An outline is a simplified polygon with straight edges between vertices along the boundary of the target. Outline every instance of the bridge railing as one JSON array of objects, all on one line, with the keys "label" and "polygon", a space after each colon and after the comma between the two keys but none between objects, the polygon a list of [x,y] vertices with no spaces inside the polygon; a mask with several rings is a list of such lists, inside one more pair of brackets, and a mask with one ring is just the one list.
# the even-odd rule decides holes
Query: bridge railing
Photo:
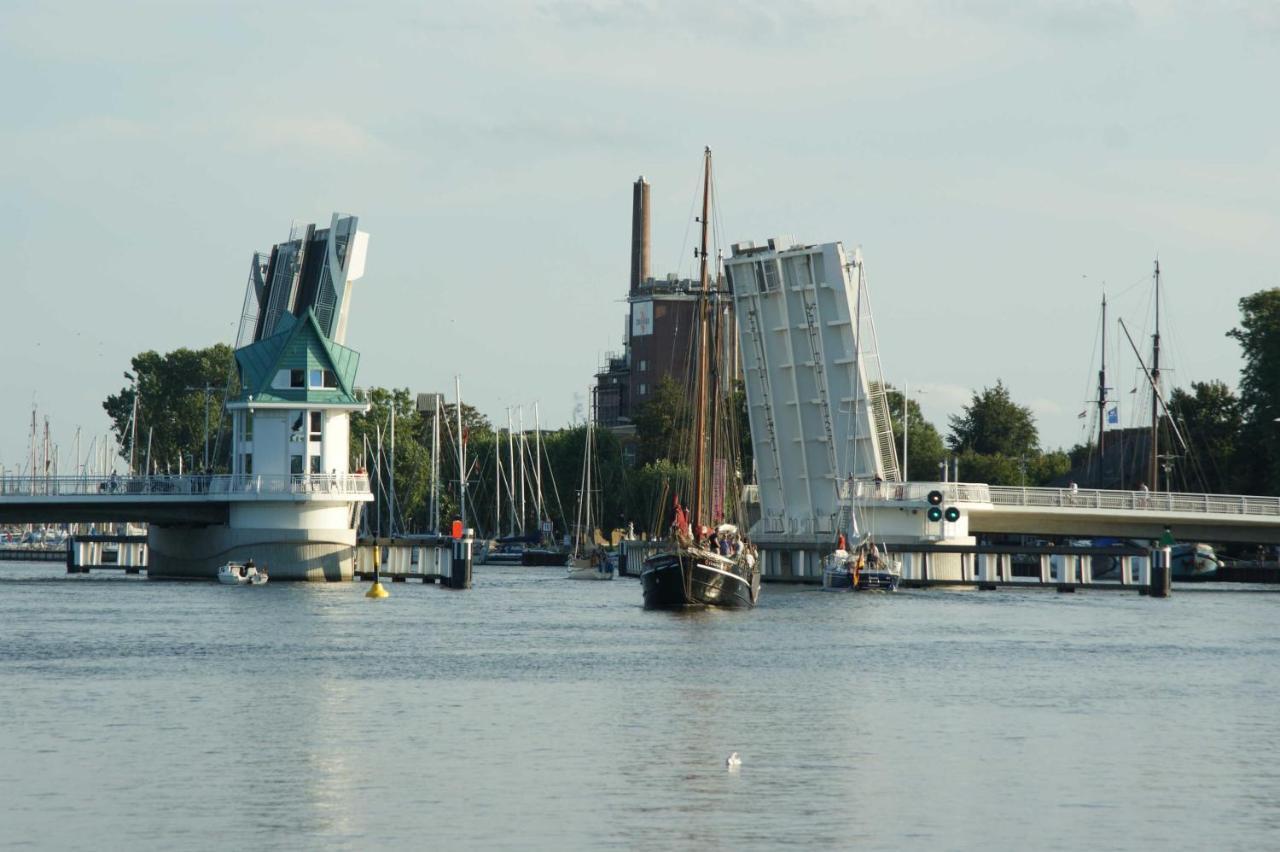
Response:
[{"label": "bridge railing", "polygon": [[988,486],[991,504],[1003,506],[1041,507],[1114,510],[1132,512],[1215,514],[1250,516],[1280,516],[1280,497],[1263,496],[1208,494],[1059,488]]},{"label": "bridge railing", "polygon": [[174,497],[188,498],[194,495],[264,494],[269,495],[306,494],[362,495],[370,493],[369,478],[364,474],[253,475],[217,475],[190,474],[180,475],[86,477],[82,476],[32,477],[0,476],[0,497],[96,497],[121,496]]},{"label": "bridge railing", "polygon": [[936,490],[942,493],[944,502],[991,502],[989,491],[991,487],[983,483],[941,482],[877,482],[864,480],[846,481],[838,486],[838,497],[846,502],[851,494],[860,501],[902,501],[906,502],[927,501],[929,493]]}]

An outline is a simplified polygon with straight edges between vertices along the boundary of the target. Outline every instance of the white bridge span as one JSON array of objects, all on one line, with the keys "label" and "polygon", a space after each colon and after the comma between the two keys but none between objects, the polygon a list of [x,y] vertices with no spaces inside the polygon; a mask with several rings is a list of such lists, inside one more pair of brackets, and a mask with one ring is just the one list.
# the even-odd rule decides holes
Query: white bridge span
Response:
[{"label": "white bridge span", "polygon": [[[1179,540],[1221,542],[1280,543],[1280,497],[1263,496],[999,486],[971,483],[859,483],[854,486],[855,499],[868,509],[868,516],[887,541],[956,540],[977,534],[1002,533],[1084,537],[1158,538],[1167,526]],[[943,494],[942,507],[957,507],[961,517],[956,523],[928,521],[929,494],[935,490]]]}]

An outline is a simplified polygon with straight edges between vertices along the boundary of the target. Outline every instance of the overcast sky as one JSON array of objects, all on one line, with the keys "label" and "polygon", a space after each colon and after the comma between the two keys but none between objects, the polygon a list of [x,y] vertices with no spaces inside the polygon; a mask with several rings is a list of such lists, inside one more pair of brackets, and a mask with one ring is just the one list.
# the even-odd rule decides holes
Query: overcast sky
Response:
[{"label": "overcast sky", "polygon": [[[1161,258],[1173,382],[1239,378],[1239,347],[1224,334],[1237,323],[1240,297],[1280,283],[1280,56],[1280,6],[1272,2],[1113,2],[1109,0],[939,0],[935,2],[666,2],[234,2],[7,2],[0,9],[0,77],[7,81],[0,133],[0,257],[4,258],[0,465],[22,465],[33,401],[49,419],[67,470],[75,427],[100,436],[108,427],[100,401],[120,388],[133,353],[232,342],[251,254],[287,237],[291,221],[327,223],[334,209],[355,213],[371,236],[367,273],[354,292],[348,344],[362,353],[359,384],[449,390],[461,372],[464,398],[498,421],[508,405],[540,403],[545,425],[569,422],[605,352],[621,349],[628,278],[631,182],[642,172],[653,184],[653,272],[692,273],[692,212],[703,145],[713,147],[724,242],[789,234],[807,242],[840,240],[865,252],[886,379],[918,389],[924,412],[941,430],[974,390],[1003,379],[1016,401],[1031,406],[1044,444],[1067,447],[1082,438],[1079,414],[1095,380],[1098,303],[1105,288],[1136,335],[1149,332],[1150,263]],[[1125,352],[1114,384],[1127,402],[1135,361]]]}]

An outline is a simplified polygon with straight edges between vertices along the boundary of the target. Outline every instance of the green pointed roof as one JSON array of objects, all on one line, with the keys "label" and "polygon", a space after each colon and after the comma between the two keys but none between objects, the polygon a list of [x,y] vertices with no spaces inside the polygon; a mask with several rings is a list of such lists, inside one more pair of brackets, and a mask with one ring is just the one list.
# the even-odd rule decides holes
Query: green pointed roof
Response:
[{"label": "green pointed roof", "polygon": [[[276,334],[236,350],[235,355],[241,378],[241,395],[238,401],[246,403],[251,395],[254,402],[307,403],[334,404],[358,406],[364,404],[355,398],[355,377],[359,362],[359,353],[330,340],[323,334],[311,309],[304,316]],[[313,369],[328,369],[336,376],[338,388],[273,388],[275,378],[281,370],[303,369],[308,376]]]}]

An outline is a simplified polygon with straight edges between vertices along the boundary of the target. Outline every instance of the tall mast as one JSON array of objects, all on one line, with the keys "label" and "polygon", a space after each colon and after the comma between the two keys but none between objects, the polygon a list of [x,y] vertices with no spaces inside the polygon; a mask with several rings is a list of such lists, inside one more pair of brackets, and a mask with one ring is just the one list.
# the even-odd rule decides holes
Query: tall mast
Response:
[{"label": "tall mast", "polygon": [[1150,441],[1151,447],[1149,465],[1149,478],[1152,484],[1152,491],[1159,491],[1158,464],[1159,448],[1158,421],[1160,386],[1160,373],[1159,362],[1160,346],[1159,313],[1160,293],[1159,289],[1160,277],[1160,268],[1158,258],[1154,265],[1155,297],[1155,331],[1153,335],[1153,352],[1151,374],[1151,380],[1153,391],[1151,406],[1151,426]]},{"label": "tall mast", "polygon": [[[1103,464],[1106,405],[1106,307],[1107,303],[1105,293],[1102,298],[1101,341],[1101,363],[1098,378],[1098,443],[1099,475],[1101,479]],[[1097,487],[1102,487],[1100,481]]]},{"label": "tall mast", "polygon": [[431,509],[430,518],[432,533],[439,533],[440,529],[439,516],[439,469],[441,404],[443,395],[438,392],[435,396],[435,413],[433,421],[432,443],[431,494]]},{"label": "tall mast", "polygon": [[388,466],[389,470],[389,504],[388,529],[389,537],[395,538],[396,507],[395,502],[395,491],[394,462],[396,451],[396,409],[394,392],[391,398],[390,425],[390,454]]},{"label": "tall mast", "polygon": [[[693,399],[696,406],[692,479],[691,519],[693,527],[691,531],[695,542],[700,536],[703,514],[702,502],[704,486],[704,448],[706,428],[707,358],[707,320],[709,281],[707,264],[708,247],[709,193],[710,188],[711,160],[710,148],[706,147],[704,153],[704,185],[701,222],[700,285],[701,293],[697,309],[698,315],[696,334],[697,354]],[[685,572],[686,588],[691,584],[691,572]]]},{"label": "tall mast", "polygon": [[860,411],[859,401],[862,394],[863,374],[861,339],[862,330],[861,319],[862,265],[860,253],[855,250],[856,289],[855,306],[855,330],[854,353],[855,383],[852,403],[853,411],[851,434],[853,439],[852,458],[849,481],[851,532],[851,542],[856,540],[860,533],[856,511],[856,496]]},{"label": "tall mast", "polygon": [[541,462],[540,417],[538,404],[535,400],[534,407],[535,429],[535,472],[534,483],[536,488],[535,505],[538,517],[539,530],[541,530],[544,517],[544,511],[541,472]]},{"label": "tall mast", "polygon": [[466,483],[467,479],[465,441],[462,425],[462,404],[460,394],[460,376],[455,376],[455,393],[457,402],[456,413],[458,444],[459,486],[460,519],[464,532],[467,526],[466,507]]},{"label": "tall mast", "polygon": [[493,446],[494,452],[495,480],[495,490],[494,494],[495,506],[495,521],[492,534],[493,539],[501,535],[500,521],[501,517],[501,464],[500,441],[500,431],[495,429]]},{"label": "tall mast", "polygon": [[520,486],[519,491],[520,495],[519,506],[520,528],[522,534],[527,531],[526,524],[527,518],[525,496],[526,498],[525,474],[527,450],[526,446],[527,442],[523,422],[523,406],[517,408],[518,424],[520,435],[520,456],[521,462],[519,467],[520,477]]},{"label": "tall mast", "polygon": [[515,484],[516,470],[514,463],[514,435],[512,427],[512,415],[511,408],[507,407],[508,431],[508,455],[509,459],[508,470],[508,492],[511,503],[511,517],[509,523],[510,535],[514,536],[516,529],[516,504],[514,488]]}]

